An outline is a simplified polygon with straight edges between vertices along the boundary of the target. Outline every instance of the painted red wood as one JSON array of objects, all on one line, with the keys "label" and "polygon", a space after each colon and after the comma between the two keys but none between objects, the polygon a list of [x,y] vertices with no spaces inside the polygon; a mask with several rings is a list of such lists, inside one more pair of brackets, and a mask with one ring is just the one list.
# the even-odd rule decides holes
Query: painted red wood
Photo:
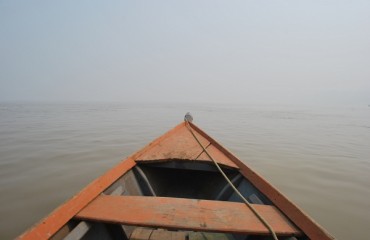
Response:
[{"label": "painted red wood", "polygon": [[[149,227],[160,227],[170,229],[192,230],[197,231],[266,235],[270,234],[268,230],[245,204],[241,203],[218,201],[157,197],[129,196],[115,196],[103,195],[98,197],[76,215],[76,218],[85,220],[106,222]],[[253,205],[257,210],[269,223],[278,235],[299,235],[300,231],[285,218],[275,207],[267,205]]]},{"label": "painted red wood", "polygon": [[78,212],[115,181],[126,172],[130,169],[136,164],[133,159],[129,158],[119,164],[115,167],[110,170],[105,174],[93,182],[71,199],[52,212],[48,217],[44,219],[33,228],[29,230],[17,238],[25,240],[34,239],[48,239],[52,236]]},{"label": "painted red wood", "polygon": [[[224,153],[217,148],[211,144],[206,147],[207,152],[212,156],[212,157],[215,161],[221,165],[222,165],[234,168],[239,168],[236,164],[231,161]],[[202,153],[197,159],[197,160],[208,161],[212,161],[206,153],[206,152],[202,152]]]},{"label": "painted red wood", "polygon": [[233,162],[239,167],[242,174],[248,180],[272,201],[275,206],[281,211],[305,233],[310,239],[317,240],[331,240],[335,238],[311,218],[301,209],[280,192],[266,180],[256,172],[246,165],[238,158],[219,143],[194,124],[190,122],[190,124],[194,130],[205,138],[214,146],[221,151]]},{"label": "painted red wood", "polygon": [[[142,149],[125,160],[101,177],[89,185],[73,198],[58,208],[47,217],[32,228],[20,236],[19,239],[46,239],[51,237],[60,229],[79,211],[84,207],[99,194],[121,176],[135,165],[134,161],[150,161],[152,157],[159,156],[157,160],[162,160],[167,161],[172,159],[166,159],[168,156],[178,160],[179,155],[185,161],[197,159],[200,161],[210,161],[201,150],[200,145],[196,146],[196,140],[192,141],[188,136],[190,132],[187,133],[183,130],[187,130],[184,123],[180,124],[152,142]],[[335,239],[330,234],[281,193],[262,177],[247,166],[229,151],[199,128],[195,125],[191,123],[192,127],[204,146],[211,146],[207,149],[220,164],[238,169],[249,181],[270,199],[279,210],[300,228],[309,239]],[[162,153],[160,151],[161,148],[166,150]],[[174,144],[170,141],[180,141]],[[181,141],[186,144],[182,147]],[[176,140],[178,137],[183,140]],[[190,157],[188,160],[184,156]],[[164,143],[166,147],[162,148]],[[190,148],[192,146],[196,149]]]},{"label": "painted red wood", "polygon": [[[176,134],[167,134],[166,138],[163,138],[159,141],[152,145],[152,147],[138,156],[136,160],[138,162],[155,162],[177,160],[190,161],[194,160],[201,161],[211,162],[211,159],[204,153],[202,148],[194,138],[185,125],[185,123],[177,127]],[[217,162],[222,165],[233,168],[238,168],[238,166],[232,161],[223,153],[213,146],[209,146],[209,141],[204,137],[195,131],[194,133],[200,141],[204,147],[207,147],[207,150],[216,156]]]}]

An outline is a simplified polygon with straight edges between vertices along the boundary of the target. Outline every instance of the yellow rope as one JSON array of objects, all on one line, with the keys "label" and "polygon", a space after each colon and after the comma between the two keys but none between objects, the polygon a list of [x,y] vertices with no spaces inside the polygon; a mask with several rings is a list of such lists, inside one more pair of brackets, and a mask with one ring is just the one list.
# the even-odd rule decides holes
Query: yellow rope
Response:
[{"label": "yellow rope", "polygon": [[229,184],[233,189],[245,203],[251,210],[260,220],[268,229],[269,231],[272,235],[274,239],[274,240],[278,240],[278,239],[275,232],[269,224],[257,211],[247,200],[233,184],[224,172],[219,165],[208,152],[204,146],[201,143],[192,130],[190,125],[188,121],[186,121],[185,120],[186,126],[193,136],[198,143],[202,148],[203,150],[213,162],[219,171],[223,176]]}]

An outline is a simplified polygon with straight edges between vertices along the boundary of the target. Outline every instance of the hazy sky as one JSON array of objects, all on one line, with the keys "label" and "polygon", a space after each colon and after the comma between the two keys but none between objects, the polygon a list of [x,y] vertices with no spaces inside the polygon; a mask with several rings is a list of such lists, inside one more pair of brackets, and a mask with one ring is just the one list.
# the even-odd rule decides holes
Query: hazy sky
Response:
[{"label": "hazy sky", "polygon": [[370,1],[307,1],[256,1],[58,1],[0,1],[0,101],[56,101],[183,102],[288,103],[370,104]]}]

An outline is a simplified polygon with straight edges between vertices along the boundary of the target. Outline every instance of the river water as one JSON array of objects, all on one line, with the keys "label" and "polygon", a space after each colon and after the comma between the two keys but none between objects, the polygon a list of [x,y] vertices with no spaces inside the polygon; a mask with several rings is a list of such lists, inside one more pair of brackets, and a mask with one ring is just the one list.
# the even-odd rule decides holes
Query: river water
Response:
[{"label": "river water", "polygon": [[180,122],[187,111],[192,112],[195,123],[268,180],[338,239],[370,239],[369,227],[370,219],[370,106],[339,106],[333,107],[242,105],[182,104],[93,103],[75,104],[29,104],[1,103],[0,111],[0,239],[10,239],[20,234],[86,185],[112,167],[125,157],[136,151]]}]

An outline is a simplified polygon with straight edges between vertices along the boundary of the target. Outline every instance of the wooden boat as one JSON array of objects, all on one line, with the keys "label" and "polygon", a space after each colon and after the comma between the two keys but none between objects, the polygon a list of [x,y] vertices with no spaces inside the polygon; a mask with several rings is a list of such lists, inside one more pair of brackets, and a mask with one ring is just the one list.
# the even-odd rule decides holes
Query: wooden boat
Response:
[{"label": "wooden boat", "polygon": [[[120,163],[101,177],[97,179],[35,226],[17,238],[20,239],[181,239],[234,239],[238,240],[255,239],[272,239],[275,234],[278,239],[291,240],[316,239],[333,239],[333,237],[322,228],[286,197],[259,175],[247,166],[235,156],[191,122],[185,121]],[[248,203],[243,202],[236,190],[242,194]],[[229,184],[217,167],[231,180]]]}]

